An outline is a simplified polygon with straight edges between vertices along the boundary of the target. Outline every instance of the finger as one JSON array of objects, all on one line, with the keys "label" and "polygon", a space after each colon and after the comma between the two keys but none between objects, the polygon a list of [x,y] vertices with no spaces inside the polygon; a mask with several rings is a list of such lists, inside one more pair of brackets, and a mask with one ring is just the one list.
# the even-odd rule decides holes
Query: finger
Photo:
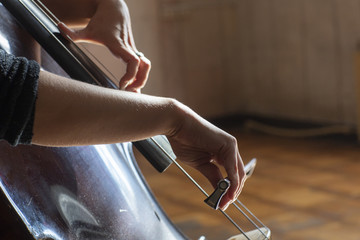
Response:
[{"label": "finger", "polygon": [[237,187],[233,184],[233,180],[232,182],[231,180],[230,187],[227,192],[222,198],[220,202],[219,206],[222,210],[226,210],[226,209],[229,205],[230,204],[236,200],[239,195],[241,191],[238,191],[238,187]]},{"label": "finger", "polygon": [[132,91],[138,91],[144,87],[145,86],[148,79],[149,74],[151,67],[151,62],[146,57],[142,56],[140,56],[139,59],[140,59],[140,63],[136,77],[135,81],[132,82],[128,85],[127,90]]},{"label": "finger", "polygon": [[128,40],[129,38],[128,28],[124,24],[121,28],[117,29],[119,38],[113,38],[109,41],[105,43],[105,44],[114,56],[121,58],[127,65],[126,74],[125,72],[124,76],[120,79],[119,88],[126,91],[127,86],[132,83],[135,79],[141,62],[139,58],[135,53]]},{"label": "finger", "polygon": [[91,41],[91,38],[88,36],[86,28],[81,30],[76,31],[68,27],[67,26],[67,25],[62,22],[59,22],[57,26],[60,31],[61,34],[66,37],[68,36],[69,37],[74,41]]},{"label": "finger", "polygon": [[240,182],[239,186],[236,191],[235,193],[234,200],[236,200],[239,196],[244,186],[245,180],[246,182],[246,175],[244,167],[243,162],[239,153],[237,155],[238,173],[239,178]]},{"label": "finger", "polygon": [[126,89],[127,91],[131,91],[135,92],[140,93],[140,91],[146,84],[149,74],[151,67],[151,63],[149,59],[148,59],[141,53],[137,50],[132,31],[131,24],[132,23],[128,23],[127,29],[128,33],[128,43],[130,46],[138,56],[140,60],[140,63],[138,71],[136,76],[135,81],[131,82]]},{"label": "finger", "polygon": [[230,199],[235,200],[238,195],[237,195],[241,190],[241,178],[243,178],[244,172],[242,162],[238,151],[236,138],[232,140],[228,146],[228,149],[225,155],[223,155],[224,157],[223,161],[223,165],[228,175],[228,179],[230,180],[231,184],[231,185],[226,195],[230,198]]},{"label": "finger", "polygon": [[136,47],[135,41],[133,35],[131,24],[130,22],[127,28],[128,30],[128,41],[131,46],[134,50],[135,52],[139,52],[138,51]]},{"label": "finger", "polygon": [[137,74],[140,62],[139,58],[134,54],[133,54],[129,51],[124,50],[126,56],[122,56],[123,59],[127,64],[126,72],[122,78],[120,79],[119,88],[123,90],[126,90],[128,85],[132,83],[135,79],[136,75]]},{"label": "finger", "polygon": [[207,178],[214,188],[218,187],[217,186],[217,184],[223,177],[219,168],[214,164],[210,162],[207,162],[203,164],[195,167],[198,171],[199,171]]},{"label": "finger", "polygon": [[[224,211],[226,210],[228,206],[238,198],[240,194],[244,184],[245,180],[245,171],[243,170],[243,166],[240,154],[236,154],[236,163],[237,167],[231,168],[231,169],[235,171],[233,173],[229,174],[229,176],[232,174],[235,176],[235,180],[232,180],[228,179],[232,182],[228,191],[223,197],[219,205],[220,208]],[[239,182],[238,186],[235,186],[234,182]],[[235,169],[237,168],[238,170]]]},{"label": "finger", "polygon": [[228,195],[224,195],[221,200],[219,204],[219,208],[224,211],[228,208],[229,205],[233,202],[231,198],[228,197]]},{"label": "finger", "polygon": [[[240,182],[238,172],[237,160],[232,160],[233,163],[230,164],[226,163],[224,167],[228,175],[228,179],[230,180],[231,184],[229,189],[226,195],[230,198],[233,199],[235,198],[237,192],[240,185]],[[235,159],[237,158],[235,157],[234,157]],[[228,160],[227,162],[229,162]]]},{"label": "finger", "polygon": [[114,39],[113,42],[107,45],[109,49],[112,53],[115,56],[123,59],[123,60],[127,65],[126,72],[122,78],[120,79],[119,88],[123,90],[125,90],[128,85],[134,80],[137,74],[140,63],[140,60],[138,56],[130,49],[129,49],[121,39]]},{"label": "finger", "polygon": [[129,42],[129,33],[128,28],[126,24],[125,24],[119,29],[118,29],[120,32],[120,39],[123,41],[124,45],[128,48],[126,49],[132,50],[133,50],[133,49],[130,43]]},{"label": "finger", "polygon": [[[134,52],[128,41],[129,37],[128,30],[125,25],[118,29],[119,31],[118,35],[121,39],[115,38],[96,39],[99,37],[92,36],[89,25],[85,28],[81,30],[76,31],[66,26],[67,25],[59,21],[58,27],[62,35],[68,36],[74,41],[82,41],[93,42],[103,44],[108,47],[111,52],[117,57],[121,58],[127,63],[127,67],[125,75],[121,79],[119,85],[120,89],[125,89],[132,82],[136,83],[131,88],[135,91],[144,86],[146,82],[148,76],[149,70],[149,63],[144,62],[143,67],[144,70],[140,72],[139,76],[137,76],[140,63],[140,59]],[[135,81],[134,82],[135,78],[139,78],[139,82]]]}]

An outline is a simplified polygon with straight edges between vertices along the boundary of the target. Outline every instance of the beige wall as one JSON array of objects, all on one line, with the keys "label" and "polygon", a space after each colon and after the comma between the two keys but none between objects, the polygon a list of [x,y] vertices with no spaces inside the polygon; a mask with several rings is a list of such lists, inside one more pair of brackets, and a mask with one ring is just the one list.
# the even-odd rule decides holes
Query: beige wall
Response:
[{"label": "beige wall", "polygon": [[342,123],[352,125],[356,124],[356,105],[354,55],[360,32],[360,0],[173,0],[133,0],[128,2],[131,12],[135,37],[139,49],[152,59],[153,69],[150,80],[145,92],[153,94],[172,96],[184,102],[205,116],[210,117],[234,113],[249,113],[275,117],[289,118],[309,121]]},{"label": "beige wall", "polygon": [[255,0],[250,5],[248,1],[239,1],[239,16],[243,16],[239,27],[243,33],[240,37],[242,59],[241,64],[244,70],[240,74],[239,78],[244,80],[243,82],[245,89],[244,94],[246,99],[260,90],[261,98],[257,101],[250,101],[244,110],[293,118],[326,122],[339,122],[353,125],[356,121],[355,100],[355,84],[354,55],[360,32],[359,24],[360,20],[358,12],[360,8],[360,2],[352,0],[294,0],[290,1],[280,0],[265,1]]}]

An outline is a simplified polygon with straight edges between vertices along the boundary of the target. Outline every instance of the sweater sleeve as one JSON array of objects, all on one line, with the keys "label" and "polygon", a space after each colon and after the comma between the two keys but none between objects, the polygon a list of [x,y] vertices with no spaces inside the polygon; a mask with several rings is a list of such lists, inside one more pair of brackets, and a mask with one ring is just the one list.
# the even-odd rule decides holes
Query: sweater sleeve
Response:
[{"label": "sweater sleeve", "polygon": [[18,144],[30,144],[33,134],[33,128],[35,105],[37,94],[38,82],[40,67],[37,62],[21,57],[16,57],[7,53],[0,49],[0,139],[4,139],[14,146]]}]

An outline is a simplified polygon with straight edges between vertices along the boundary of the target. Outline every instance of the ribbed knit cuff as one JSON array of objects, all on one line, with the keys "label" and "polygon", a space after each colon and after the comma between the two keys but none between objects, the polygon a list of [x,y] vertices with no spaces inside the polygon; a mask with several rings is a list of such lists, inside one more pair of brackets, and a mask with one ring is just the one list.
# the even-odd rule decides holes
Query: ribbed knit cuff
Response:
[{"label": "ribbed knit cuff", "polygon": [[0,50],[0,138],[4,139],[14,146],[21,144],[30,144],[33,134],[33,128],[35,105],[37,95],[38,83],[40,68],[39,64],[34,61],[19,57],[15,57]]}]

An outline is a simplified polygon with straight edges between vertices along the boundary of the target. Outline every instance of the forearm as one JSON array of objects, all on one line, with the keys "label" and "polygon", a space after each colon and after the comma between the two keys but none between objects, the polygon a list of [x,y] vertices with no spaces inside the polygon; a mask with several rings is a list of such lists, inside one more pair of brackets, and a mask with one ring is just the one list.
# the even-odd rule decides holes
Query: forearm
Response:
[{"label": "forearm", "polygon": [[175,101],[167,98],[162,98],[103,88],[83,83],[65,78],[43,71],[40,74],[38,96],[35,109],[34,134],[32,142],[35,144],[54,146],[83,145],[93,144],[112,143],[137,140],[160,134],[169,134],[174,131],[179,120],[179,113],[177,105]]}]

